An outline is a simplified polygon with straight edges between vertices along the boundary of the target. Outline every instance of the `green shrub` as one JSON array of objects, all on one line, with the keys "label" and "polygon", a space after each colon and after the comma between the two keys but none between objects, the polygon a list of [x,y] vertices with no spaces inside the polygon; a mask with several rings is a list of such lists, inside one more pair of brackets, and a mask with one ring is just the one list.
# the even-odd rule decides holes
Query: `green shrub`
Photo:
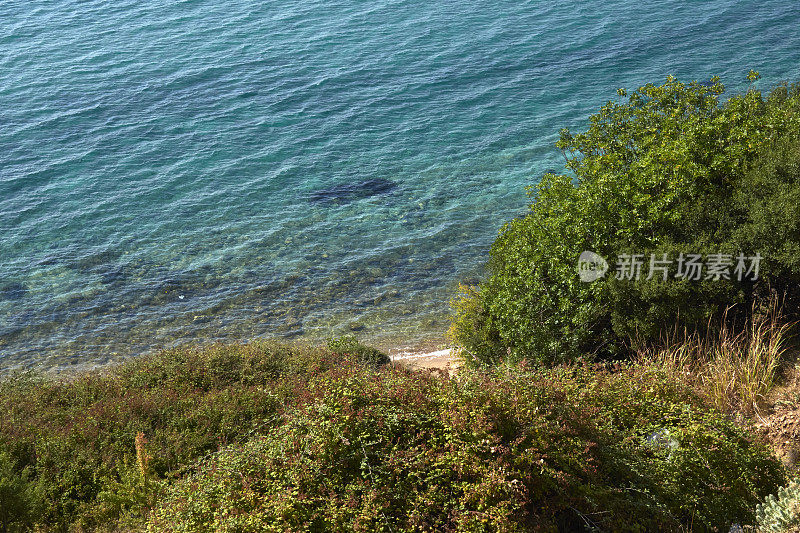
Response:
[{"label": "green shrub", "polygon": [[[324,350],[299,345],[254,344],[175,349],[135,359],[104,371],[74,375],[62,380],[33,375],[8,377],[0,382],[0,510],[0,521],[9,521],[1,512],[12,513],[28,527],[59,530],[108,528],[140,523],[160,491],[161,482],[183,476],[194,461],[229,444],[247,441],[253,435],[266,433],[280,423],[285,406],[302,400],[306,380],[342,365],[342,358]],[[140,449],[148,458],[148,480],[141,478],[135,442],[141,432]],[[33,513],[28,512],[31,499],[18,486],[34,487],[42,505]]]},{"label": "green shrub", "polygon": [[365,345],[359,342],[354,335],[346,335],[341,337],[328,339],[327,345],[329,350],[335,354],[353,358],[357,361],[367,365],[378,366],[388,364],[391,360],[388,355],[370,346]]},{"label": "green shrub", "polygon": [[[788,319],[796,318],[800,304],[800,150],[800,86],[779,87],[766,97],[754,89],[719,103],[724,88],[715,77],[710,84],[683,84],[670,77],[664,85],[640,87],[623,103],[608,102],[591,120],[588,131],[576,135],[564,129],[557,146],[563,150],[570,175],[546,174],[530,193],[533,198],[529,213],[506,224],[491,249],[488,279],[456,299],[451,333],[469,362],[482,363],[528,359],[552,362],[596,354],[611,355],[628,352],[632,343],[650,343],[676,323],[691,330],[702,330],[712,315],[739,303],[729,314],[732,320],[742,320],[754,301],[772,291],[785,296]],[[677,258],[680,253],[762,255],[759,279],[705,280],[675,279]],[[581,282],[575,270],[582,251],[593,251],[613,263],[605,277],[591,283]],[[641,281],[617,280],[613,262],[624,253],[642,253],[645,258]],[[651,253],[660,259],[665,252],[673,262],[666,282],[658,275],[645,280]]]},{"label": "green shrub", "polygon": [[663,374],[640,366],[601,371],[585,367],[460,373],[457,380],[366,362],[347,339],[326,349],[260,344],[173,350],[128,362],[108,370],[77,375],[63,380],[33,376],[6,378],[0,385],[0,526],[11,530],[135,530],[147,525],[153,531],[418,530],[488,531],[573,530],[593,525],[608,530],[633,530],[722,527],[734,522],[752,523],[754,505],[785,482],[781,465],[747,434],[716,413],[708,413],[691,390]]},{"label": "green shrub", "polygon": [[378,370],[352,367],[313,382],[310,391],[315,400],[287,412],[286,423],[268,435],[225,449],[202,461],[194,474],[176,484],[149,518],[150,531],[477,531],[586,530],[635,531],[728,528],[733,522],[752,523],[755,504],[784,481],[782,468],[766,449],[720,415],[707,412],[692,392],[657,373],[633,367],[616,372],[594,371],[585,367],[530,371],[510,370],[487,375],[464,370],[455,380],[388,367]]},{"label": "green shrub", "polygon": [[43,503],[39,488],[31,480],[31,468],[19,468],[14,465],[8,454],[0,452],[0,532],[24,531],[34,518],[36,514],[41,508]]}]

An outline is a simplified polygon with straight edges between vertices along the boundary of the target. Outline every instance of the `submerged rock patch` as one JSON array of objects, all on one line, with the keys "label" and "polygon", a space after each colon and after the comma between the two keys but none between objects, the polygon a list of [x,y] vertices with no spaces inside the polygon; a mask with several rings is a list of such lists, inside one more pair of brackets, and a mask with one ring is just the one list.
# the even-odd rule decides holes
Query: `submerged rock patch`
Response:
[{"label": "submerged rock patch", "polygon": [[391,180],[379,178],[360,181],[356,183],[344,184],[317,190],[311,193],[308,198],[311,203],[322,204],[337,204],[348,203],[357,200],[390,193],[397,188],[397,184]]},{"label": "submerged rock patch", "polygon": [[8,300],[13,301],[18,300],[22,298],[26,295],[28,291],[28,287],[22,283],[14,282],[1,287],[0,288],[0,300]]}]

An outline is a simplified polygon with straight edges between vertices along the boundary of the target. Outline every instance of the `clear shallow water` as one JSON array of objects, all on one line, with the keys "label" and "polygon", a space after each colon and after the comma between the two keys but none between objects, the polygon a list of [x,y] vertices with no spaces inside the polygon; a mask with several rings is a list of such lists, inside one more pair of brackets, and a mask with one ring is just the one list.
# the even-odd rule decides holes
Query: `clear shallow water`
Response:
[{"label": "clear shallow water", "polygon": [[578,7],[541,2],[299,2],[117,1],[4,1],[0,6],[0,365],[102,361],[188,340],[236,339],[275,335],[321,337],[360,327],[358,334],[377,343],[440,334],[446,326],[447,302],[458,281],[478,276],[488,248],[501,224],[526,208],[524,187],[563,163],[553,144],[561,127],[582,128],[588,116],[621,87],[632,88],[673,74],[683,79],[704,79],[717,73],[732,91],[744,89],[744,76],[751,67],[762,72],[761,87],[800,77],[800,4],[785,1],[617,2],[586,1]]}]

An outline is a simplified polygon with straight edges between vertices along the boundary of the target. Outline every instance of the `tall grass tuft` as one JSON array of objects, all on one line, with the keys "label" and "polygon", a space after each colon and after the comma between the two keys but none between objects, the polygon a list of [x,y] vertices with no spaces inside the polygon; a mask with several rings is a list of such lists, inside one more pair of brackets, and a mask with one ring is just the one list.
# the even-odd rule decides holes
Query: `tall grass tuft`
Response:
[{"label": "tall grass tuft", "polygon": [[135,440],[136,458],[138,467],[142,481],[146,486],[147,483],[150,457],[147,453],[145,447],[148,441],[145,437],[144,433],[140,431],[136,435]]},{"label": "tall grass tuft", "polygon": [[748,415],[760,413],[767,394],[774,386],[779,368],[789,347],[790,333],[794,325],[785,320],[779,300],[773,296],[761,310],[755,304],[744,327],[736,328],[730,325],[726,309],[717,328],[709,327],[706,335],[673,332],[660,346],[639,349],[638,356],[642,363],[654,365],[676,378],[688,383],[696,388],[717,408],[725,412]]}]

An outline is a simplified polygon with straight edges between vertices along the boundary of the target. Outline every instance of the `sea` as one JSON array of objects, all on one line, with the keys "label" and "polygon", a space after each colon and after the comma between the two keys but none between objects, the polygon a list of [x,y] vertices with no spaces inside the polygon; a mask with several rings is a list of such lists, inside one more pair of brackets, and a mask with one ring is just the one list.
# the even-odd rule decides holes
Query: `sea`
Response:
[{"label": "sea", "polygon": [[687,82],[720,75],[729,95],[746,90],[749,69],[761,72],[757,89],[800,80],[800,2],[781,0],[587,0],[580,2],[506,1],[214,0],[5,0],[0,3],[0,368],[65,368],[104,364],[183,343],[232,342],[274,337],[315,342],[347,333],[386,349],[445,340],[451,300],[459,284],[479,282],[491,244],[505,222],[525,212],[530,201],[525,190],[549,171],[563,172],[564,158],[554,145],[560,129],[585,130],[590,115],[622,89],[663,82],[669,74]]}]

